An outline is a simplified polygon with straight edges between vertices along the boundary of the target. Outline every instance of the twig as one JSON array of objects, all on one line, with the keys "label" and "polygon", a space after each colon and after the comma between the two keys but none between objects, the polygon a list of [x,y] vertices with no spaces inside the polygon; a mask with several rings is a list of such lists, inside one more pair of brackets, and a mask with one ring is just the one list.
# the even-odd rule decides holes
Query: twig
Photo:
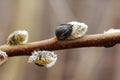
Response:
[{"label": "twig", "polygon": [[115,33],[99,34],[87,35],[81,38],[73,40],[65,41],[59,41],[55,38],[57,37],[54,37],[50,39],[41,41],[33,42],[23,45],[18,45],[14,46],[4,45],[0,46],[0,50],[5,51],[8,55],[9,57],[16,56],[31,55],[31,52],[35,50],[52,50],[50,51],[57,50],[69,49],[74,48],[89,47],[111,47],[118,43],[120,43],[120,32],[113,32]]}]

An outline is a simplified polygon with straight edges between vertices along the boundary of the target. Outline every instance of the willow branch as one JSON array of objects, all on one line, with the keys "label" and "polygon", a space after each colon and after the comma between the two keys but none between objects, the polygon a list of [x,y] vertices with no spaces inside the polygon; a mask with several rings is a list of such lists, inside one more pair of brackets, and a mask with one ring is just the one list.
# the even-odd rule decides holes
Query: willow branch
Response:
[{"label": "willow branch", "polygon": [[87,35],[81,38],[75,39],[76,40],[58,41],[56,38],[56,37],[51,38],[51,39],[40,41],[33,42],[23,45],[10,46],[8,45],[2,45],[0,46],[0,50],[5,51],[8,55],[10,57],[14,56],[18,56],[31,55],[31,52],[35,50],[48,50],[52,51],[57,50],[69,49],[74,48],[91,47],[111,47],[118,43],[120,43],[120,32],[114,32],[116,33],[103,34],[99,34]]}]

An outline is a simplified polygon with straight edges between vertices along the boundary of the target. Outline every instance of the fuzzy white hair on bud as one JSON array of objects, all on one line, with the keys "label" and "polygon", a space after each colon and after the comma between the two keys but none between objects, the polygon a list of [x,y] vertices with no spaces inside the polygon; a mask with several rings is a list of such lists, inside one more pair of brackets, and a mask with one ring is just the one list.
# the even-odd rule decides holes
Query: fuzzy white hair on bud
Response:
[{"label": "fuzzy white hair on bud", "polygon": [[70,40],[82,37],[86,34],[88,26],[86,24],[75,21],[71,21],[73,22],[69,22],[66,24],[60,24],[56,29],[56,33],[55,31],[56,37],[59,41],[60,40]]},{"label": "fuzzy white hair on bud", "polygon": [[86,34],[88,27],[85,23],[81,23],[76,21],[74,21],[66,23],[72,25],[72,32],[71,35],[66,39],[73,39],[77,38],[82,37]]},{"label": "fuzzy white hair on bud", "polygon": [[55,54],[53,53],[55,52],[49,51],[34,51],[30,57],[29,56],[28,62],[31,63],[31,62],[34,63],[39,66],[47,67],[47,68],[51,67],[55,64],[57,59],[57,55]]},{"label": "fuzzy white hair on bud", "polygon": [[28,32],[25,30],[19,30],[17,31],[16,31],[12,33],[8,36],[7,43],[7,44],[12,45],[24,44],[28,42]]},{"label": "fuzzy white hair on bud", "polygon": [[111,33],[120,32],[120,29],[112,29],[114,28],[110,29],[106,31],[104,31],[105,35],[107,33]]},{"label": "fuzzy white hair on bud", "polygon": [[8,55],[6,54],[7,53],[0,50],[0,65],[1,65],[7,61],[8,59]]}]

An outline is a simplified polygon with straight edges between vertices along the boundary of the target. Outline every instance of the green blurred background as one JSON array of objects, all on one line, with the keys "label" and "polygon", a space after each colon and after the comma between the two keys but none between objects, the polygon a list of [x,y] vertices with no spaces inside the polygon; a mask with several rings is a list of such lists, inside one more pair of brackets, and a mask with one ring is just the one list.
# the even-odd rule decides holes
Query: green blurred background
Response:
[{"label": "green blurred background", "polygon": [[[77,21],[83,22],[87,24],[89,28],[87,34],[91,34],[102,33],[110,28],[119,28],[120,26],[120,0],[0,0],[0,43],[1,45],[6,43],[7,38],[10,33],[16,30],[22,30],[24,29],[28,30],[29,34],[29,42],[38,41],[51,38],[55,35],[55,30],[58,25],[62,23],[66,23],[74,20]],[[26,61],[28,60],[28,56],[16,57],[11,57],[4,65],[0,66],[0,80],[120,80],[120,48],[119,50],[120,45],[117,45],[111,48],[104,48],[100,47],[96,48],[95,47],[83,48],[64,50],[56,51],[54,52],[58,54],[58,60],[56,64],[51,68],[46,68],[37,66],[33,64],[30,64]]]}]

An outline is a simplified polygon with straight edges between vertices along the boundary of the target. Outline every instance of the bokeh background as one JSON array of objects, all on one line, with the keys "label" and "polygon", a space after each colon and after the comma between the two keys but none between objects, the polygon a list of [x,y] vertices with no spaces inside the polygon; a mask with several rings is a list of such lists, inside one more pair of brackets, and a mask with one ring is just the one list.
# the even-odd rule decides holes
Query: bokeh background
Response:
[{"label": "bokeh background", "polygon": [[[29,33],[29,42],[38,41],[51,38],[51,37],[55,36],[55,30],[58,25],[62,23],[66,23],[72,21],[78,21],[86,23],[89,26],[87,34],[91,34],[102,33],[106,30],[110,29],[111,28],[120,28],[120,0],[0,0],[0,43],[1,45],[6,43],[7,38],[10,33],[16,30],[21,30],[26,29]],[[58,60],[56,64],[51,68],[40,67],[33,64],[30,64],[27,62],[29,57],[28,56],[14,57],[9,58],[9,60],[4,65],[0,66],[0,80],[120,80],[120,45],[116,45],[116,46],[109,48],[98,47],[98,48],[94,47],[82,48],[65,50],[55,51],[56,54],[58,54]]]}]

